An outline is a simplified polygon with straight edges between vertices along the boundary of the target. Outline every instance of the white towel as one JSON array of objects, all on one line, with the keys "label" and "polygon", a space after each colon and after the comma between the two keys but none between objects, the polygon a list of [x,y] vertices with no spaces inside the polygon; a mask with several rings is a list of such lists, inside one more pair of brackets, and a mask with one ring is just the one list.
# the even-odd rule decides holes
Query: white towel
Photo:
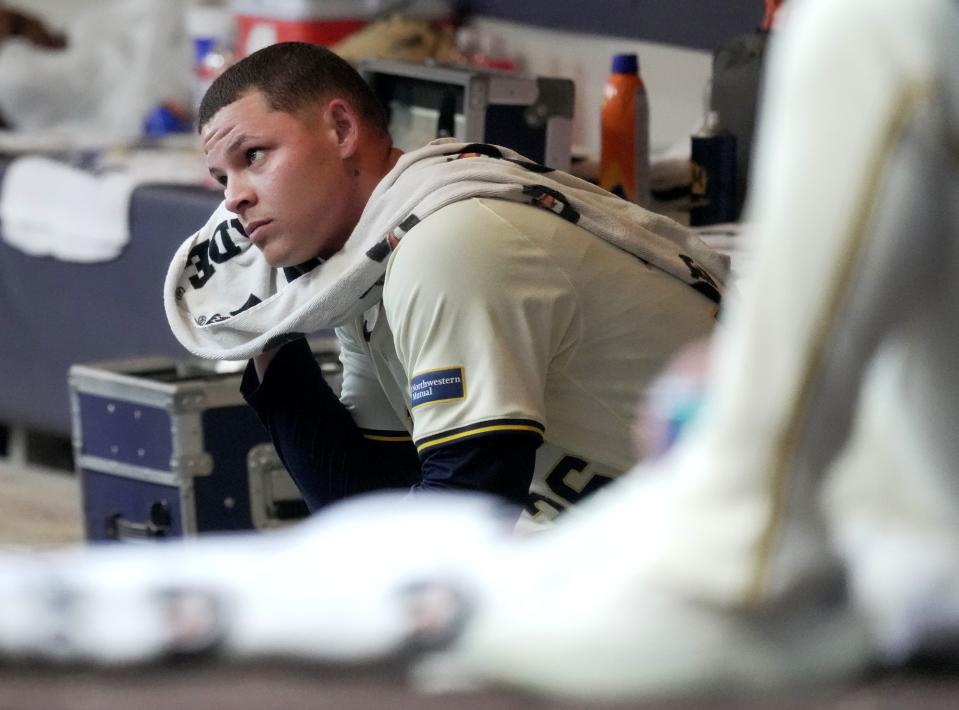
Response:
[{"label": "white towel", "polygon": [[134,186],[131,178],[123,173],[112,173],[99,177],[66,164],[42,157],[30,156],[14,160],[5,173],[0,194],[0,217],[4,241],[33,256],[51,256],[68,261],[93,262],[111,259],[117,256],[129,239],[127,214],[130,194]]},{"label": "white towel", "polygon": [[63,162],[40,156],[25,156],[13,160],[5,172],[0,193],[0,217],[4,242],[34,256],[50,256],[67,261],[90,263],[116,258],[130,240],[129,210],[131,194],[137,185],[147,182],[198,184],[204,180],[198,156],[186,151],[144,151],[125,154],[108,164],[102,161],[98,172],[91,172]]},{"label": "white towel", "polygon": [[449,204],[474,197],[500,198],[532,204],[548,209],[691,285],[718,301],[728,275],[723,259],[688,230],[670,219],[648,211],[570,175],[544,168],[505,148],[440,139],[403,156],[377,186],[344,248],[324,263],[315,262],[296,269],[272,269],[247,238],[238,219],[221,204],[204,227],[186,241],[176,253],[166,278],[164,298],[167,317],[175,336],[192,354],[213,359],[245,359],[306,333],[341,325],[379,302],[387,258],[406,232],[433,212]]}]

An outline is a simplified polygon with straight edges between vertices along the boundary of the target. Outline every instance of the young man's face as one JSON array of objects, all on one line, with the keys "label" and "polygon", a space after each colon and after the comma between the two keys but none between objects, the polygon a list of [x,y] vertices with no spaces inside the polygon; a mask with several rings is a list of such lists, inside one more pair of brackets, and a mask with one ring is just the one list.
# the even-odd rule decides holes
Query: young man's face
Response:
[{"label": "young man's face", "polygon": [[219,110],[204,126],[200,134],[210,173],[222,184],[227,208],[238,215],[248,236],[273,267],[293,266],[317,257],[327,258],[340,249],[352,230],[355,220],[353,185],[337,142],[335,126],[324,117],[321,107],[293,114],[271,109],[261,92],[254,91]]}]

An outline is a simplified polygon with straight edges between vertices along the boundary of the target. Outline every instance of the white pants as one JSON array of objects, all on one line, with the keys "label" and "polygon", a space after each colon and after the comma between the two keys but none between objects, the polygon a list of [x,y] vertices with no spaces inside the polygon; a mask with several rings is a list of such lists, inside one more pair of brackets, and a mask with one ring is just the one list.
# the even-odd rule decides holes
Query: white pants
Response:
[{"label": "white pants", "polygon": [[[881,584],[899,588],[913,570],[933,586],[945,584],[959,600],[959,272],[959,4],[950,0],[797,0],[772,48],[757,149],[759,158],[746,219],[754,226],[752,267],[718,337],[707,405],[694,428],[656,475],[675,479],[661,484],[669,511],[659,535],[658,574],[681,593],[724,605],[762,603],[793,592],[835,565],[826,537],[832,531],[850,572],[855,594],[874,613],[885,604]],[[823,516],[822,483],[831,471],[836,479]],[[837,456],[851,440],[844,466],[836,467]],[[933,545],[936,554],[913,555],[924,545]]]}]

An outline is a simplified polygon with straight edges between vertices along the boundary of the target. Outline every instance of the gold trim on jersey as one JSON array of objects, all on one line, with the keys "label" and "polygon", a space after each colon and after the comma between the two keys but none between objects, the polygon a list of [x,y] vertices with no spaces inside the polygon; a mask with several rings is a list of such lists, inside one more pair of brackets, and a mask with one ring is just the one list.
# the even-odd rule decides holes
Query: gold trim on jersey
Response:
[{"label": "gold trim on jersey", "polygon": [[822,368],[831,333],[835,331],[842,308],[849,295],[849,286],[854,283],[853,273],[864,257],[869,224],[881,190],[881,184],[885,176],[884,168],[890,159],[903,132],[923,101],[931,95],[931,82],[916,80],[903,86],[894,101],[879,143],[864,171],[865,181],[838,259],[838,267],[832,280],[823,290],[826,294],[816,328],[811,336],[805,364],[796,383],[792,407],[787,409],[786,420],[772,451],[772,459],[768,468],[771,473],[769,494],[772,500],[768,522],[757,543],[753,572],[744,591],[746,605],[755,606],[762,602],[768,592],[773,557],[783,525],[787,504],[787,493],[796,452],[810,408],[815,389],[813,385]]},{"label": "gold trim on jersey", "polygon": [[435,446],[466,439],[480,435],[495,432],[530,432],[542,437],[544,432],[544,426],[532,420],[495,420],[465,427],[439,434],[416,443],[417,451],[421,453],[426,450]]},{"label": "gold trim on jersey", "polygon": [[373,441],[390,442],[412,442],[412,437],[408,434],[397,434],[393,435],[383,434],[373,434],[364,432],[362,434],[365,439]]}]

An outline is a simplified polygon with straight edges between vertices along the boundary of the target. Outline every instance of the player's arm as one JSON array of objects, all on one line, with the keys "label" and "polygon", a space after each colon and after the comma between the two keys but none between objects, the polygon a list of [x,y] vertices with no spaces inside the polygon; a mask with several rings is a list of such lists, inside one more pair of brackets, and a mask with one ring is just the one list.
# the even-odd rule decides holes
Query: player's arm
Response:
[{"label": "player's arm", "polygon": [[389,265],[383,302],[394,336],[396,351],[407,377],[414,438],[422,466],[422,481],[415,490],[447,489],[489,492],[525,504],[534,472],[535,454],[545,431],[545,379],[554,349],[564,343],[557,313],[570,314],[567,285],[556,286],[536,246],[479,203],[472,201],[437,212],[408,232]]},{"label": "player's arm", "polygon": [[[301,339],[284,345],[269,358],[251,361],[244,374],[241,391],[268,431],[282,461],[312,511],[351,495],[386,488],[408,488],[420,480],[419,463],[415,450],[409,442],[394,438],[374,439],[366,437],[323,377],[306,340]],[[262,377],[257,374],[258,366],[263,367]]]},{"label": "player's arm", "polygon": [[422,480],[412,488],[415,492],[452,490],[485,492],[497,495],[519,506],[525,506],[533,476],[536,450],[542,441],[540,436],[524,432],[493,433],[467,440],[436,446],[425,450],[421,455]]}]

